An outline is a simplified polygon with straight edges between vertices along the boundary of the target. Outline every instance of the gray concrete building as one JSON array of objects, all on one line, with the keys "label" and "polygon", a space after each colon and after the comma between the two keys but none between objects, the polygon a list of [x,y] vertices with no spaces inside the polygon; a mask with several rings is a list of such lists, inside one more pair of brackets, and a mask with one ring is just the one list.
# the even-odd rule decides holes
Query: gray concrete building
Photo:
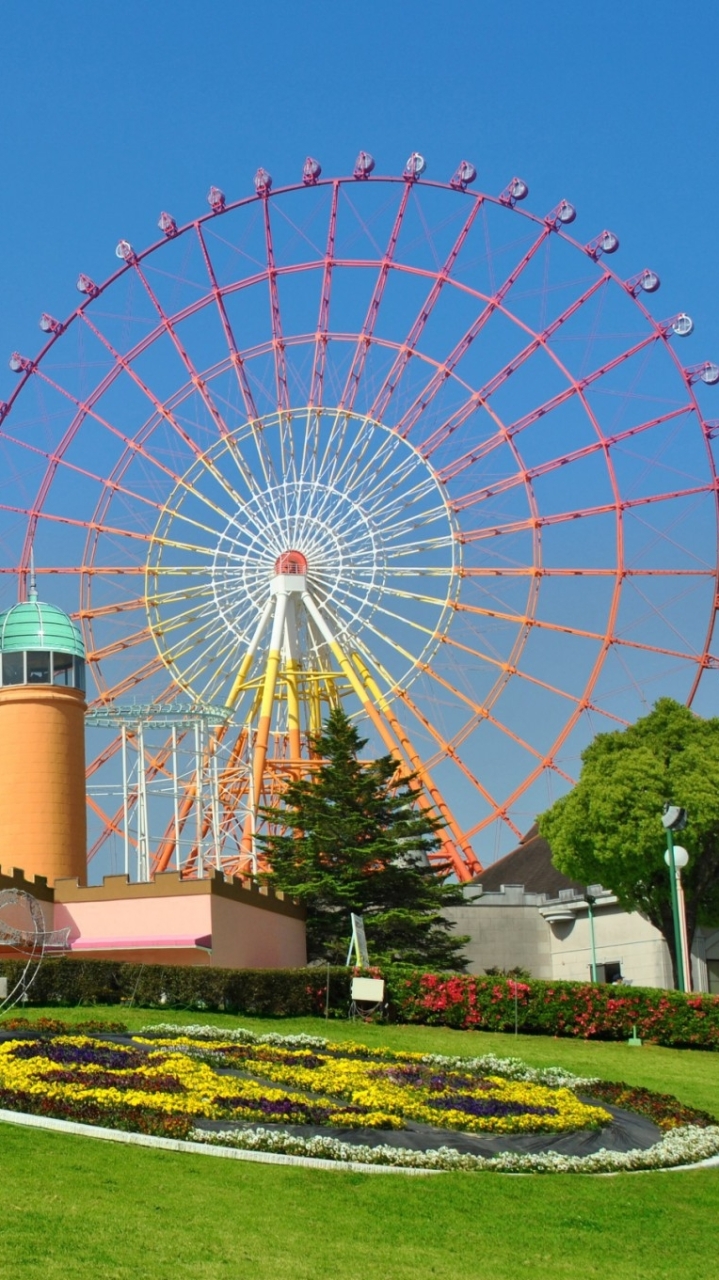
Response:
[{"label": "gray concrete building", "polygon": [[[536,978],[581,981],[590,980],[592,963],[592,929],[585,887],[568,879],[553,866],[549,844],[539,836],[535,826],[514,851],[486,869],[478,879],[464,887],[465,904],[444,913],[456,923],[456,932],[471,938],[465,949],[471,973],[482,974],[490,969],[509,970],[520,966]],[[610,890],[591,885],[595,958],[599,980],[612,982],[621,980],[639,986],[670,988],[674,985],[669,951],[661,933],[641,913],[624,911]],[[692,990],[719,993],[719,930],[697,929],[692,948]]]}]

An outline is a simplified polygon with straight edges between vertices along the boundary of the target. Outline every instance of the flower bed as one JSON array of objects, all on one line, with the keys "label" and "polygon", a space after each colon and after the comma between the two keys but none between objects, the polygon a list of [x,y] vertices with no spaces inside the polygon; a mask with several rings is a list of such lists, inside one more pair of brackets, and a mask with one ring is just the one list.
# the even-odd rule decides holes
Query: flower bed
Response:
[{"label": "flower bed", "polygon": [[[719,1130],[710,1116],[685,1107],[672,1098],[623,1085],[578,1078],[558,1069],[532,1069],[516,1059],[450,1057],[398,1052],[304,1036],[257,1035],[202,1026],[185,1028],[165,1024],[111,1042],[91,1035],[44,1033],[36,1038],[13,1038],[0,1043],[0,1108],[237,1147],[410,1167],[514,1170],[570,1168],[607,1168],[659,1167],[719,1152]],[[594,1153],[588,1156],[561,1156],[550,1150],[530,1155],[498,1149],[492,1157],[460,1153],[449,1145],[433,1150],[406,1150],[407,1139],[455,1131],[465,1143],[474,1135],[502,1136],[587,1134],[609,1125],[613,1118],[601,1101],[647,1116],[666,1133],[649,1151]],[[356,1131],[357,1140],[345,1141],[324,1130]],[[389,1141],[392,1131],[406,1131],[401,1147]],[[370,1145],[362,1134],[382,1130]]]}]

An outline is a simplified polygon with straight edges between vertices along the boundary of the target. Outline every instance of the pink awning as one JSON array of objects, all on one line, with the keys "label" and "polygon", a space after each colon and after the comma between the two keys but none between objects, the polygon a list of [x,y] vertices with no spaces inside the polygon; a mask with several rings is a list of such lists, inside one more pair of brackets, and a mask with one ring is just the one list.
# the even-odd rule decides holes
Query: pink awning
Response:
[{"label": "pink awning", "polygon": [[199,938],[193,937],[164,937],[114,938],[105,936],[96,939],[81,937],[70,940],[69,946],[71,951],[102,951],[150,949],[154,950],[167,949],[202,949],[208,951],[212,949],[212,936],[208,935]]}]

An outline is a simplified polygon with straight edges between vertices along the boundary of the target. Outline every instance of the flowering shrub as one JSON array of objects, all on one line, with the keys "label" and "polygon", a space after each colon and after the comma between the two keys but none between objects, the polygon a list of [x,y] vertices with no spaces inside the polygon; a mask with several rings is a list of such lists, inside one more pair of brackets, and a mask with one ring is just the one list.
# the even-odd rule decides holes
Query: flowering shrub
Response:
[{"label": "flowering shrub", "polygon": [[397,1021],[450,1026],[454,1028],[511,1031],[516,1025],[521,1032],[603,1039],[627,1039],[635,1026],[639,1038],[666,1045],[719,1049],[719,995],[688,995],[660,990],[562,982],[537,981],[525,982],[505,978],[431,974],[414,971],[393,974],[389,984],[392,1018]]},{"label": "flowering shrub", "polygon": [[[599,984],[517,980],[510,977],[427,973],[397,966],[384,971],[388,1002],[386,1017],[395,1022],[418,1022],[467,1029],[514,1031],[516,1010],[518,1029],[526,1033],[627,1040],[635,1026],[640,1038],[673,1047],[719,1049],[719,996]],[[230,970],[192,966],[137,965],[121,962],[55,959],[44,962],[32,987],[32,1003],[46,1005],[135,1002],[136,1006],[217,1010],[256,1016],[305,1016],[324,1014],[329,979],[329,1015],[347,1016],[352,972],[346,968],[309,968],[290,970]],[[20,970],[17,962],[1,961],[0,972],[16,982]],[[90,1033],[103,1027],[90,1021],[81,1029]],[[1,1025],[20,1029],[21,1018]],[[120,1022],[111,1029],[125,1030]]]}]

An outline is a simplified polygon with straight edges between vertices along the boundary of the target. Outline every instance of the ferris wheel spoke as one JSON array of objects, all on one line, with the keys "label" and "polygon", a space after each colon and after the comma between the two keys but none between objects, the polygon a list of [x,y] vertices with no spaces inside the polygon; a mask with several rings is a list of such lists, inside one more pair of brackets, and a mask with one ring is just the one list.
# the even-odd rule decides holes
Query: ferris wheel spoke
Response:
[{"label": "ferris wheel spoke", "polygon": [[[266,485],[276,480],[275,470],[262,428],[262,424],[247,376],[247,372],[242,354],[238,347],[225,305],[225,301],[217,280],[209,249],[203,235],[201,224],[196,222],[195,226],[202,256],[210,282],[220,320],[233,364],[253,441]],[[247,475],[242,478],[247,481]]]},{"label": "ferris wheel spoke", "polygon": [[[0,440],[36,456],[42,457],[55,469],[61,469],[97,483],[103,489],[119,493],[144,506],[149,506],[156,510],[164,510],[164,504],[127,487],[71,462],[62,455],[54,454],[8,434],[0,430]],[[207,526],[198,524],[199,527],[207,530]]]},{"label": "ferris wheel spoke", "polygon": [[209,598],[213,597],[213,589],[204,582],[192,587],[183,586],[173,591],[150,591],[141,601],[142,606],[149,603],[155,606],[162,604],[175,604],[187,600]]},{"label": "ferris wheel spoke", "polygon": [[[124,444],[127,455],[140,457],[179,486],[184,488],[215,512],[229,519],[229,515],[203,494],[190,486],[186,479],[174,471],[144,447],[143,443],[127,436],[95,410],[94,406],[88,401],[82,401],[38,368],[34,371],[36,376],[76,406],[78,417],[66,433],[57,454],[70,445],[81,426],[84,417],[90,418]],[[53,465],[61,460],[57,455],[53,459]]]},{"label": "ferris wheel spoke", "polygon": [[397,433],[403,438],[407,437],[415,424],[422,416],[443,385],[447,377],[452,374],[471,345],[497,309],[501,307],[505,297],[547,239],[551,232],[551,227],[547,224],[542,229],[532,245],[470,326],[448,356],[441,369],[436,372],[396,425]]},{"label": "ferris wheel spoke", "polygon": [[409,362],[413,355],[426,325],[443,288],[448,282],[455,264],[484,200],[483,196],[472,197],[470,211],[447,257],[441,270],[433,282],[422,308],[412,325],[406,338],[368,412],[369,417],[379,420],[383,419],[393,395]]},{"label": "ferris wheel spoke", "polygon": [[[507,676],[517,676],[557,696],[576,703],[582,701],[578,697],[549,683],[524,672],[513,663],[495,658],[483,651],[454,639],[450,633],[441,632],[441,643],[488,664],[503,672]],[[413,622],[398,614],[385,609],[383,613],[392,619],[401,621],[422,631],[428,639],[436,637],[437,631]],[[472,611],[495,617],[503,616],[494,611],[476,609]],[[520,620],[525,627],[531,627],[534,619],[530,617]],[[435,601],[431,602],[444,608],[447,601]],[[405,595],[415,600],[422,597],[413,597],[406,593],[395,592],[396,595]],[[460,608],[459,604],[451,606]]]},{"label": "ferris wheel spoke", "polygon": [[91,778],[97,772],[118,752],[121,746],[121,736],[118,734],[112,739],[86,767],[86,775],[87,779]]},{"label": "ferris wheel spoke", "polygon": [[[203,648],[196,661],[202,659],[206,667],[216,657],[222,637],[227,637],[227,630],[224,618],[215,618],[214,625],[208,625],[203,621],[191,631],[184,631],[175,648],[170,647],[165,654],[168,664],[174,664],[202,644]],[[169,623],[162,626],[162,635],[174,629]],[[193,662],[186,668],[197,675],[197,668]],[[232,636],[227,642],[230,647],[237,641]]]},{"label": "ferris wheel spoke", "polygon": [[140,630],[123,637],[96,649],[89,648],[86,653],[87,662],[97,663],[115,655],[152,640],[152,633],[149,627],[145,627]]},{"label": "ferris wheel spoke", "polygon": [[[557,467],[603,451],[605,447],[612,447],[670,421],[683,417],[692,410],[692,405],[683,405],[618,433],[606,437],[580,449],[559,456],[555,459],[527,471],[528,477],[533,478]],[[506,431],[502,431],[437,472],[438,477],[445,483],[454,478],[498,447],[512,439]],[[507,481],[497,482],[511,488],[515,482],[515,478],[511,477]],[[500,491],[493,485],[492,494]],[[517,476],[516,482],[521,484],[521,477]]]},{"label": "ferris wheel spoke", "polygon": [[[165,331],[169,336],[190,380],[198,392],[217,429],[219,436],[228,440],[231,454],[246,485],[253,496],[259,496],[261,491],[255,480],[251,470],[234,446],[234,440],[226,425],[210,391],[207,381],[201,377],[179,337],[173,319],[168,316],[136,259],[133,265],[159,317]],[[239,378],[242,369],[241,390],[246,383],[243,365],[232,334],[208,254],[205,248],[205,263],[218,307],[224,317],[224,333],[230,349],[230,355]],[[267,464],[268,458],[267,452],[263,445],[261,432],[257,427],[257,411],[250,420],[250,428],[262,460]],[[203,451],[202,461],[216,479],[222,474],[219,469],[208,465],[207,456]],[[270,276],[270,284],[272,289],[274,278]],[[248,404],[254,406],[251,395]],[[198,235],[201,239],[201,233],[198,225]],[[249,394],[249,384],[246,388]]]},{"label": "ferris wheel spoke", "polygon": [[[604,365],[576,380],[552,352],[548,352],[559,370],[567,380],[566,387],[506,427],[487,443],[493,447],[507,439],[514,437],[576,396],[581,400],[585,411],[589,412],[584,395],[585,391],[600,379],[661,339],[663,331],[656,329],[633,346]],[[446,441],[479,407],[488,407],[480,392],[474,392],[461,407],[446,420],[433,434],[426,446],[420,446],[423,457],[430,458],[438,446]],[[602,434],[590,412],[590,417],[600,438]]]},{"label": "ferris wheel spoke", "polygon": [[[516,678],[540,688],[553,695],[589,709],[598,711],[599,709],[586,702],[584,698],[570,692],[532,675],[522,669],[514,663],[504,661],[489,654],[458,642],[448,635],[444,641],[453,648],[457,648],[501,671],[508,677]],[[627,723],[618,717],[610,717],[623,724]],[[527,625],[530,629],[534,620],[530,618]]]},{"label": "ferris wheel spoke", "polygon": [[[526,484],[536,479],[554,472],[562,467],[605,451],[671,420],[685,415],[688,409],[685,407],[666,413],[615,435],[606,437],[582,448],[562,454],[539,465],[528,468],[486,487],[452,500],[449,505],[456,513],[478,503]],[[452,478],[460,473],[461,468],[454,466],[452,470]],[[445,473],[441,473],[443,479],[447,479]]]},{"label": "ferris wheel spoke", "polygon": [[[646,569],[618,566],[609,568],[579,567],[564,568],[529,565],[522,567],[463,566],[461,576],[465,578],[502,578],[529,577],[533,578],[570,577],[588,578],[597,577],[623,578],[640,577],[670,577],[694,576],[715,578],[717,572],[711,568],[697,569]],[[425,569],[424,573],[431,572]]]},{"label": "ferris wheel spoke", "polygon": [[408,182],[404,187],[387,246],[381,261],[379,272],[355,351],[349,373],[339,403],[340,408],[352,410],[364,369],[391,266],[393,261],[402,224],[410,197],[413,184]]},{"label": "ferris wheel spoke", "polygon": [[613,632],[607,634],[564,624],[550,622],[537,617],[530,617],[512,612],[471,605],[458,601],[454,607],[461,612],[466,612],[524,626],[560,633],[594,641],[603,644],[634,648],[643,651],[660,653],[666,656],[692,662],[697,662],[701,656],[697,653],[682,652],[629,639]]},{"label": "ferris wheel spoke", "polygon": [[604,514],[615,513],[619,515],[625,511],[662,502],[668,502],[712,492],[714,487],[711,483],[701,486],[657,494],[584,508],[572,510],[552,515],[532,517],[491,527],[464,531],[458,537],[462,543],[472,543],[505,534],[511,534],[528,530],[560,524],[575,520]]},{"label": "ferris wheel spoke", "polygon": [[[475,409],[479,407],[487,408],[489,399],[500,387],[540,349],[547,351],[547,344],[563,325],[569,320],[601,289],[607,286],[611,278],[610,273],[606,272],[601,275],[548,326],[540,333],[535,336],[471,397]],[[466,405],[424,441],[417,446],[420,452],[427,457],[455,430],[454,417],[458,419],[457,425],[462,425],[466,411]]]},{"label": "ferris wheel spoke", "polygon": [[[391,471],[387,469],[391,462],[393,453],[401,446],[398,437],[393,437],[391,445],[383,451],[383,455],[377,458],[370,456],[362,470],[358,470],[362,458],[357,457],[350,471],[344,476],[341,470],[335,479],[336,484],[342,478],[347,493],[356,495],[355,500],[361,500],[364,506],[368,506],[373,498],[377,499],[374,505],[374,509],[382,499],[387,500],[387,493],[399,489],[399,497],[393,501],[402,500],[409,495],[418,496],[423,486],[427,491],[437,491],[437,485],[433,476],[425,476],[418,482],[419,488],[407,490],[399,488],[413,473],[419,469],[417,459],[414,455],[400,460]],[[363,486],[363,482],[369,482],[370,487]]]},{"label": "ferris wheel spoke", "polygon": [[162,671],[165,665],[160,656],[156,655],[146,663],[136,670],[109,687],[102,689],[98,696],[89,703],[89,709],[100,709],[104,706],[118,701],[118,699],[141,683]]},{"label": "ferris wheel spoke", "polygon": [[257,423],[259,416],[247,377],[244,360],[237,345],[218,283],[201,224],[196,222],[194,225],[203,259],[210,283],[225,337],[232,360],[243,401],[246,417],[253,424]]},{"label": "ferris wheel spoke", "polygon": [[229,497],[234,507],[243,505],[240,497],[224,476],[208,459],[207,452],[203,451],[197,441],[181,425],[174,414],[165,406],[137,373],[131,362],[120,354],[88,316],[87,312],[83,310],[80,314],[82,320],[112,356],[118,368],[124,372],[152,405],[159,418],[166,422],[190,452],[209,472]]},{"label": "ferris wheel spoke", "polygon": [[[483,798],[491,810],[501,814],[501,806],[492,794],[471,771],[459,754],[454,744],[443,736],[429,718],[422,713],[407,690],[400,690],[397,695],[399,700],[403,703],[431,737],[439,748],[442,756],[450,759],[453,763]],[[521,832],[505,814],[505,821],[517,838],[521,839]]]},{"label": "ferris wheel spoke", "polygon": [[[394,499],[382,501],[382,494],[376,490],[369,495],[363,506],[383,532],[395,528],[398,523],[403,524],[406,520],[396,520],[404,512],[409,511],[423,500],[432,497],[436,499],[439,491],[436,482],[432,480],[418,480],[416,484],[401,491]],[[430,507],[420,507],[415,518],[423,524],[442,518],[446,520],[447,504],[443,499],[443,495],[439,494],[440,500]]]},{"label": "ferris wheel spoke", "polygon": [[320,408],[323,403],[325,371],[326,367],[331,293],[335,248],[338,203],[340,186],[336,180],[333,184],[327,241],[323,269],[321,296],[310,388],[309,405],[313,408]]},{"label": "ferris wheel spoke", "polygon": [[[154,634],[153,629],[148,625],[135,632],[111,642],[101,648],[88,650],[87,655],[88,661],[95,662],[100,662],[116,654],[153,640]],[[173,616],[171,620],[163,624],[161,633],[163,637],[187,625],[186,620],[193,622],[205,616],[209,618],[211,605],[198,609],[196,605]]]},{"label": "ferris wheel spoke", "polygon": [[162,327],[169,338],[190,380],[197,390],[221,437],[228,435],[228,429],[216,406],[205,382],[194,365],[178,334],[172,319],[167,313],[144,272],[137,258],[133,262],[133,267],[159,317]]},{"label": "ferris wheel spoke", "polygon": [[265,239],[273,350],[275,367],[276,401],[278,411],[289,411],[290,405],[285,350],[277,283],[277,278],[268,193],[262,197],[262,205]]},{"label": "ferris wheel spoke", "polygon": [[91,607],[83,607],[74,611],[71,616],[75,620],[79,621],[115,615],[120,613],[144,610],[146,602],[146,596],[141,596],[113,602],[108,604]]},{"label": "ferris wheel spoke", "polygon": [[[475,701],[442,676],[429,662],[416,662],[415,656],[398,644],[396,640],[382,632],[371,620],[365,626],[387,645],[393,647],[433,681],[437,683],[455,699],[469,707],[478,720],[485,720],[506,735],[517,745],[536,758],[541,758],[541,753],[492,715],[487,707]],[[376,666],[376,659],[372,655],[372,663]],[[477,652],[476,657],[484,656]],[[443,640],[448,638],[443,636]]]},{"label": "ferris wheel spoke", "polygon": [[357,489],[360,481],[370,468],[375,475],[386,466],[399,442],[394,439],[385,439],[376,453],[370,453],[368,462],[362,466],[373,443],[376,430],[375,425],[365,418],[362,423],[360,439],[353,440],[353,447],[342,456],[342,449],[347,429],[347,420],[343,419],[342,431],[337,436],[338,448],[326,473],[323,466],[320,470],[319,478],[326,480],[328,494],[334,490],[342,483],[343,489],[348,495]]},{"label": "ferris wheel spoke", "polygon": [[380,449],[366,457],[371,441],[371,433],[367,431],[361,447],[357,448],[328,477],[325,495],[318,513],[322,514],[327,506],[340,491],[346,499],[374,513],[382,503],[390,505],[387,494],[398,491],[398,496],[392,500],[392,504],[414,500],[422,496],[424,490],[437,493],[437,483],[433,477],[425,475],[410,489],[401,486],[420,468],[415,454],[398,462],[391,471],[387,469],[400,442],[394,435],[383,442]]},{"label": "ferris wheel spoke", "polygon": [[15,507],[8,504],[0,504],[0,509],[9,513],[21,515],[34,520],[41,519],[52,524],[61,524],[78,528],[89,529],[109,537],[120,537],[148,543],[159,543],[166,546],[203,555],[212,554],[209,550],[195,545],[164,538],[158,538],[152,533],[122,528],[51,513],[44,510],[34,510],[26,508]]}]

